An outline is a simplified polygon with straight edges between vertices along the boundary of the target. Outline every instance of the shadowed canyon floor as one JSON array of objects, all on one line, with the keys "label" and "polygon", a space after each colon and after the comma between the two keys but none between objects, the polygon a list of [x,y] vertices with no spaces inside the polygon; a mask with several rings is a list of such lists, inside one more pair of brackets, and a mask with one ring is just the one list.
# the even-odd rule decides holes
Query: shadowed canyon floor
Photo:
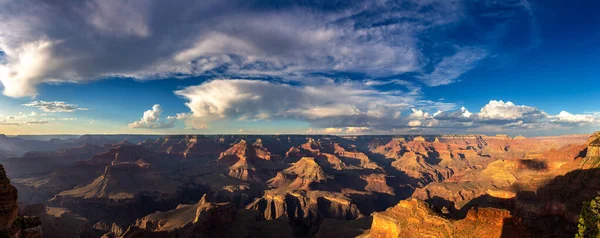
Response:
[{"label": "shadowed canyon floor", "polygon": [[[576,224],[583,201],[591,200],[600,190],[600,171],[587,162],[600,156],[600,136],[596,135],[570,135],[534,138],[473,135],[406,136],[338,136],[276,135],[146,136],[138,135],[82,136],[77,139],[38,141],[0,136],[1,161],[9,178],[1,179],[3,202],[0,217],[7,232],[38,232],[45,237],[350,237],[569,237],[577,231]],[[15,228],[14,221],[19,216],[35,219],[39,226]]]}]

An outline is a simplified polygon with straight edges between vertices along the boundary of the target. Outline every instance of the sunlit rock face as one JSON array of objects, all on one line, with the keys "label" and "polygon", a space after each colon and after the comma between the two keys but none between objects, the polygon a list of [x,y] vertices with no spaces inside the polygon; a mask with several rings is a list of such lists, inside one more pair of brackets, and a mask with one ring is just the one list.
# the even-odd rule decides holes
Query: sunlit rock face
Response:
[{"label": "sunlit rock face", "polygon": [[259,211],[266,220],[271,220],[286,216],[304,222],[308,225],[314,225],[326,218],[331,218],[343,220],[350,220],[362,217],[361,213],[350,198],[341,194],[318,191],[293,191],[282,193],[271,190],[266,192],[264,196],[256,200],[247,206],[247,209]]},{"label": "sunlit rock face", "polygon": [[590,158],[600,157],[600,132],[597,132],[593,134],[588,141],[588,144],[587,157]]},{"label": "sunlit rock face", "polygon": [[279,218],[285,216],[312,224],[318,223],[325,218],[333,218],[346,220],[358,218],[362,214],[349,197],[341,193],[327,191],[330,186],[336,186],[333,176],[325,172],[323,167],[312,157],[304,157],[290,167],[283,171],[278,173],[276,177],[268,181],[272,190],[265,191],[265,194],[247,206],[247,209],[255,210],[259,211],[264,218],[269,220]]},{"label": "sunlit rock face", "polygon": [[277,155],[272,155],[262,144],[262,142],[259,138],[254,144],[250,144],[245,140],[243,139],[234,144],[228,149],[220,154],[218,161],[220,165],[224,166],[225,173],[231,177],[245,181],[262,182],[272,178],[276,173],[276,171],[282,168],[281,157]]},{"label": "sunlit rock face", "polygon": [[457,220],[450,220],[439,215],[429,208],[428,204],[420,200],[415,199],[403,200],[397,205],[383,212],[374,214],[369,236],[373,238],[419,237],[503,237],[509,234],[517,234],[522,228],[514,224],[509,211],[495,208],[474,208],[469,211],[465,219]]}]

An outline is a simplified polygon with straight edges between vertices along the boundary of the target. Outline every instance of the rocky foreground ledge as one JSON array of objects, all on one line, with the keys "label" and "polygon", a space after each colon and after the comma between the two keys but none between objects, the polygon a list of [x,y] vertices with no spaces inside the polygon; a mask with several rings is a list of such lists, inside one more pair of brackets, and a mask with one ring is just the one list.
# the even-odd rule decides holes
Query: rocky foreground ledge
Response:
[{"label": "rocky foreground ledge", "polygon": [[26,217],[18,216],[18,212],[19,210],[17,201],[18,197],[17,189],[10,184],[10,180],[6,175],[3,165],[0,165],[0,237],[8,237],[33,238],[42,237],[42,231],[41,222],[38,217]]}]

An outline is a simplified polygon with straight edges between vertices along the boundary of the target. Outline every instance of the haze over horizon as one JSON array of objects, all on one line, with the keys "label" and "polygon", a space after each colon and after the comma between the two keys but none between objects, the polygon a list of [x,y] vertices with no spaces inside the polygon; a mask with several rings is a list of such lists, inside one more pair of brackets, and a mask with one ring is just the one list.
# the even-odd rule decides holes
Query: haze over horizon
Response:
[{"label": "haze over horizon", "polygon": [[592,102],[600,93],[597,64],[600,60],[598,27],[600,22],[594,3],[534,1],[490,1],[334,1],[326,3],[307,1],[303,3],[259,1],[0,1],[0,134],[15,135],[78,134],[325,134],[348,135],[379,134],[502,134],[531,136],[569,134],[589,134],[600,129],[600,109]]}]

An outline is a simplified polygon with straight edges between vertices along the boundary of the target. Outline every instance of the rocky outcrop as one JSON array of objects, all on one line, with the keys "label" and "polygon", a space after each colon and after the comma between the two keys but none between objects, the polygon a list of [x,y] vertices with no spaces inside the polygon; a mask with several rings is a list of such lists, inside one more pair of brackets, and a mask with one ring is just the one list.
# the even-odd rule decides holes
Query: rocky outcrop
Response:
[{"label": "rocky outcrop", "polygon": [[386,158],[391,159],[400,159],[402,156],[405,151],[406,153],[406,151],[403,146],[406,142],[404,138],[392,138],[390,141],[385,144],[380,146],[376,146],[375,148],[371,149],[371,152],[382,155]]},{"label": "rocky outcrop", "polygon": [[519,237],[526,237],[526,233],[522,232],[522,227],[515,225],[509,211],[493,208],[474,208],[469,211],[465,219],[457,220],[450,220],[439,215],[429,208],[428,204],[422,201],[415,199],[403,200],[397,205],[383,212],[374,214],[369,236],[374,238],[418,237]]},{"label": "rocky outcrop", "polygon": [[596,158],[600,157],[600,135],[597,131],[594,135],[592,135],[588,141],[587,156],[589,158]]},{"label": "rocky outcrop", "polygon": [[18,196],[16,188],[10,184],[10,181],[6,175],[3,165],[0,165],[0,229],[7,229],[11,227],[18,215],[18,206],[17,202]]},{"label": "rocky outcrop", "polygon": [[327,179],[331,179],[332,177],[326,174],[321,166],[311,157],[304,157],[290,167],[281,172],[278,172],[277,176],[268,181],[269,187],[291,189],[304,189],[306,190],[311,189],[316,189],[321,184],[326,183]]},{"label": "rocky outcrop", "polygon": [[257,199],[245,208],[259,211],[262,217],[268,220],[271,220],[286,216],[290,218],[304,223],[308,225],[316,225],[326,218],[331,218],[345,220],[351,220],[363,216],[351,199],[341,194],[319,191],[299,191],[282,192],[274,190],[268,190],[262,198]]},{"label": "rocky outcrop", "polygon": [[383,170],[382,166],[377,163],[373,161],[365,154],[361,152],[355,150],[349,151],[344,148],[337,143],[334,143],[334,154],[342,160],[344,164],[348,165],[348,167],[355,166],[361,168],[377,170]]},{"label": "rocky outcrop", "polygon": [[[191,205],[180,205],[176,209],[165,212],[158,212],[147,216],[136,221],[135,225],[131,226],[123,233],[122,237],[211,237],[215,236],[224,237],[292,237],[292,232],[291,228],[283,218],[272,222],[262,221],[258,215],[251,211],[237,210],[233,204],[227,203],[216,203],[208,202],[205,195],[197,204]],[[277,232],[268,232],[265,228],[277,229]]]},{"label": "rocky outcrop", "polygon": [[236,215],[236,209],[234,205],[230,203],[211,203],[206,200],[206,196],[203,196],[201,200],[196,205],[180,205],[174,210],[164,212],[160,212],[148,215],[141,219],[137,220],[135,226],[147,230],[155,232],[176,230],[181,229],[190,224],[196,224],[196,229],[208,229],[215,226],[220,226],[225,224],[232,223]]},{"label": "rocky outcrop", "polygon": [[225,173],[231,177],[246,181],[262,182],[271,178],[275,175],[277,170],[281,169],[284,165],[281,160],[280,156],[271,154],[267,149],[262,146],[261,140],[257,140],[257,142],[251,145],[242,139],[237,143],[233,144],[230,148],[220,154],[218,160],[219,164],[226,166]]},{"label": "rocky outcrop", "polygon": [[3,165],[0,165],[0,237],[14,237],[18,238],[22,237],[29,238],[42,238],[42,231],[40,219],[37,217],[30,217],[18,216],[19,211],[17,202],[18,196],[18,192],[16,188],[10,184],[10,181],[6,175]]},{"label": "rocky outcrop", "polygon": [[87,219],[71,212],[69,209],[56,207],[47,207],[42,204],[32,204],[24,207],[20,213],[25,216],[32,216],[39,217],[41,224],[41,228],[43,231],[43,236],[50,238],[59,238],[95,237],[100,235],[92,227]]}]

